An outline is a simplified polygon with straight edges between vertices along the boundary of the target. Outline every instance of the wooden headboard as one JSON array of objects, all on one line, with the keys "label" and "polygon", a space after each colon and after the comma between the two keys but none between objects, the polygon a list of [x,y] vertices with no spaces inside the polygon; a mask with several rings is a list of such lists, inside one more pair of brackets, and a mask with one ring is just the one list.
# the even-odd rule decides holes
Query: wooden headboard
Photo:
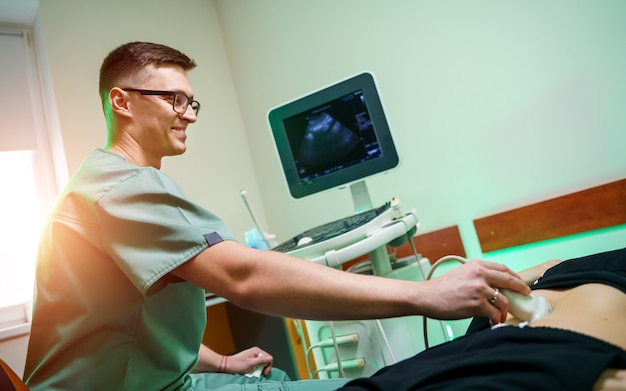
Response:
[{"label": "wooden headboard", "polygon": [[483,253],[502,249],[614,226],[626,223],[626,179],[617,181],[519,208],[473,220]]},{"label": "wooden headboard", "polygon": [[[626,178],[617,181],[500,213],[474,220],[474,224],[482,250],[484,253],[502,249],[614,226],[626,223]],[[433,262],[446,255],[452,254],[466,256],[463,244],[459,232],[458,226],[452,226],[438,230],[417,235],[412,238],[418,253]],[[409,242],[395,249],[397,258],[407,257],[413,255]]]},{"label": "wooden headboard", "polygon": [[[418,253],[424,257],[428,258],[431,263],[433,263],[442,257],[451,254],[458,255],[464,257],[466,256],[465,250],[459,232],[458,226],[453,226],[426,233],[413,236],[412,240]],[[412,256],[413,252],[409,242],[407,242],[395,249],[396,258],[400,258]]]}]

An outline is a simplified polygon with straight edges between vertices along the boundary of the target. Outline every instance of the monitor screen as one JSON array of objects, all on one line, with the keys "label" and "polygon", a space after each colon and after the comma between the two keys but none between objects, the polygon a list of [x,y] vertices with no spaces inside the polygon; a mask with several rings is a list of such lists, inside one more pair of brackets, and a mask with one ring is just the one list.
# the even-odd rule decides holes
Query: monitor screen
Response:
[{"label": "monitor screen", "polygon": [[295,199],[333,188],[346,186],[364,179],[369,176],[392,169],[398,164],[399,160],[377,90],[372,75],[368,73],[363,73],[325,88],[271,110],[268,117],[284,173],[291,194]]}]

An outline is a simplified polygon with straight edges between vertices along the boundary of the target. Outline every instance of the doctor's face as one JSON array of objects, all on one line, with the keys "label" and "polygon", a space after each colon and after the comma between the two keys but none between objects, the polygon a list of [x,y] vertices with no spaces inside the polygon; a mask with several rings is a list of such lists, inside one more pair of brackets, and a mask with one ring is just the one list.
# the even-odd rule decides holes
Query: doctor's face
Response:
[{"label": "doctor's face", "polygon": [[133,137],[145,154],[154,159],[181,154],[186,151],[186,131],[189,124],[196,122],[197,118],[196,112],[199,108],[199,104],[193,100],[193,93],[186,73],[181,67],[168,65],[157,67],[150,66],[145,70],[146,74],[142,79],[147,81],[138,86],[129,86],[123,89],[129,94],[129,102],[132,108],[133,122]]}]

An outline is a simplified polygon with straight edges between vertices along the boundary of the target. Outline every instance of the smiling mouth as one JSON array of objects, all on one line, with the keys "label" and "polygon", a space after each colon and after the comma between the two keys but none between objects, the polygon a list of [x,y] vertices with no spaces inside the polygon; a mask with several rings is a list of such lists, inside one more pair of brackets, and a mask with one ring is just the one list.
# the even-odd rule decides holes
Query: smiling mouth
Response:
[{"label": "smiling mouth", "polygon": [[179,139],[186,140],[187,137],[185,132],[184,129],[180,129],[174,128],[172,130]]}]

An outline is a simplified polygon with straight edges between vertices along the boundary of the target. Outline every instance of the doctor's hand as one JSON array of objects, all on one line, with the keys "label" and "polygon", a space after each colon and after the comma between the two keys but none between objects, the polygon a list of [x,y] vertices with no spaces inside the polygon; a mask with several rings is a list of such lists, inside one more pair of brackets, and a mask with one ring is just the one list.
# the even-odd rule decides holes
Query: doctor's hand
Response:
[{"label": "doctor's hand", "polygon": [[228,358],[226,367],[224,371],[233,374],[245,374],[253,371],[257,366],[262,365],[263,369],[262,374],[266,376],[268,375],[271,369],[273,361],[273,357],[268,353],[258,347],[253,347],[227,357]]},{"label": "doctor's hand", "polygon": [[472,260],[436,278],[427,281],[433,302],[434,314],[426,314],[427,316],[438,319],[457,319],[478,316],[486,316],[494,324],[504,322],[507,316],[509,303],[505,296],[498,293],[497,289],[508,289],[526,295],[530,294],[530,288],[519,276],[505,265],[498,263],[479,260]]}]

